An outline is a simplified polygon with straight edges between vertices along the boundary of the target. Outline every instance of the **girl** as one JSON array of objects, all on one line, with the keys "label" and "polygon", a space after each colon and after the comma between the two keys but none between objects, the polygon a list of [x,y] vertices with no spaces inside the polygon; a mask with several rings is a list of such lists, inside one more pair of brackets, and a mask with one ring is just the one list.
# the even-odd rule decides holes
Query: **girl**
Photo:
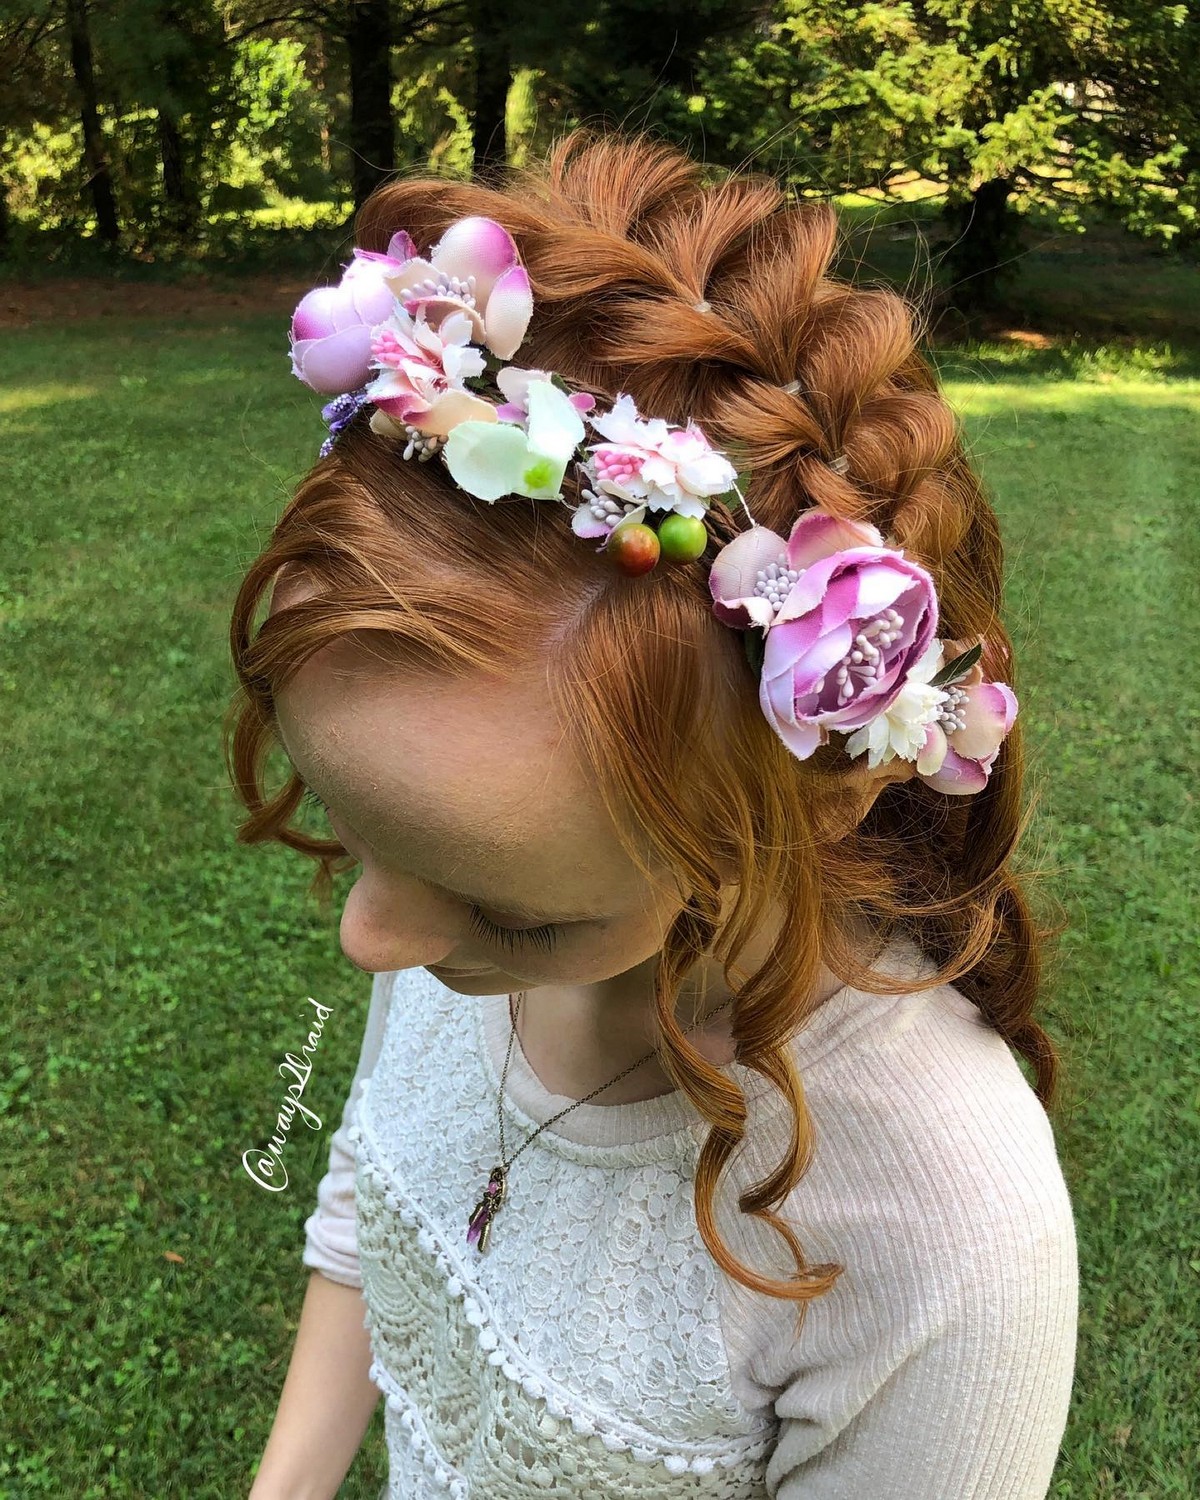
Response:
[{"label": "girl", "polygon": [[[569,136],[544,165],[498,189],[425,178],[387,183],[365,204],[343,281],[305,297],[292,324],[293,373],[328,396],[329,439],[240,588],[231,635],[242,691],[231,730],[230,767],[250,813],[242,841],[277,839],[320,860],[318,890],[348,861],[361,867],[340,922],[344,954],[374,979],[359,1063],[306,1231],[310,1284],[277,1416],[252,1497],[333,1497],[383,1392],[391,1497],[777,1497],[782,1500],[1031,1500],[1046,1495],[1066,1417],[1074,1362],[1077,1280],[1073,1218],[1048,1119],[1056,1056],[1034,1013],[1043,940],[1010,862],[1021,830],[1022,754],[996,522],[899,296],[834,278],[835,212],[745,174],[714,181],[675,149],[620,137]],[[292,825],[302,796],[326,807],[332,841]],[[268,796],[262,770],[276,745],[291,762],[285,789]]]}]

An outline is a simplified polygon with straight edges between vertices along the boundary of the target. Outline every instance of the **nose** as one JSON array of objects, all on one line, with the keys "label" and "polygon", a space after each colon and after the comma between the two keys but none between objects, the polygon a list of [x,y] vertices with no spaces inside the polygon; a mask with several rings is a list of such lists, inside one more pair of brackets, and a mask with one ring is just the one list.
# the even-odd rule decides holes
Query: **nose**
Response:
[{"label": "nose", "polygon": [[450,956],[457,944],[457,935],[452,929],[452,914],[446,902],[415,882],[405,882],[403,890],[390,882],[385,885],[364,873],[350,890],[341,918],[339,937],[344,956],[358,968],[371,973],[437,965]]}]

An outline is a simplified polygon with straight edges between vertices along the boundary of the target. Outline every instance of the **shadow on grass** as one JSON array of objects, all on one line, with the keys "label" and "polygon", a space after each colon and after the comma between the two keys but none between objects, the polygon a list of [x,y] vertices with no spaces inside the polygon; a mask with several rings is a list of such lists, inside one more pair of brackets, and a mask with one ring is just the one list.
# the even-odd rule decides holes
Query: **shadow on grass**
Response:
[{"label": "shadow on grass", "polygon": [[935,348],[930,352],[943,378],[960,378],[964,368],[990,383],[1026,384],[1031,381],[1075,381],[1085,385],[1115,381],[1128,383],[1190,380],[1200,378],[1200,345],[1094,342],[1082,339],[1038,345],[1013,338],[1005,341],[981,341]]}]

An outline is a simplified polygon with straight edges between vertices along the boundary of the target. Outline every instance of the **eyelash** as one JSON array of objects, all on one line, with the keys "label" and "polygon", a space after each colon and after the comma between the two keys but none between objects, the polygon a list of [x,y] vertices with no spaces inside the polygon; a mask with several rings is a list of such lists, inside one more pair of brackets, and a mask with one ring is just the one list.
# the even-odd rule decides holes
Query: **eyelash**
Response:
[{"label": "eyelash", "polygon": [[470,918],[472,928],[487,940],[505,947],[510,952],[520,945],[530,945],[538,947],[548,953],[553,951],[557,943],[560,930],[558,924],[546,924],[538,927],[519,929],[505,928],[493,923],[476,907],[472,907]]},{"label": "eyelash", "polygon": [[301,803],[328,811],[327,804],[317,795],[313,789],[306,787],[301,798]]},{"label": "eyelash", "polygon": [[[560,935],[559,924],[546,924],[537,927],[518,929],[502,927],[490,921],[479,908],[473,906],[470,910],[470,922],[473,930],[487,941],[506,948],[510,953],[520,946],[527,945],[537,947],[548,953],[554,951]],[[310,788],[305,787],[301,802],[328,811],[327,804]]]}]

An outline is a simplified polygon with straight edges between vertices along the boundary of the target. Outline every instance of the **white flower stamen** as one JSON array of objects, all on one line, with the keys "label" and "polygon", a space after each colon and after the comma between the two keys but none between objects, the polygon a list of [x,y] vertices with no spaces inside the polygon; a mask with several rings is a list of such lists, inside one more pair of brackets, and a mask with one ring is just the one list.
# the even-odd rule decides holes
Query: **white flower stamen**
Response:
[{"label": "white flower stamen", "polygon": [[446,297],[460,301],[467,307],[474,309],[476,305],[474,274],[464,279],[444,272],[436,276],[427,277],[410,289],[406,295],[411,298]]},{"label": "white flower stamen", "polygon": [[940,705],[936,721],[948,736],[955,731],[965,729],[965,706],[969,700],[968,695],[961,687],[951,686],[942,690],[946,697]]},{"label": "white flower stamen", "polygon": [[590,514],[598,521],[607,525],[614,525],[638,507],[628,502],[619,502],[605,495],[600,495],[590,489],[584,488],[580,492],[583,500],[587,503]]},{"label": "white flower stamen", "polygon": [[[870,686],[880,676],[885,652],[901,635],[904,625],[903,617],[893,608],[889,608],[869,622],[854,638],[854,645],[837,666],[835,676],[838,687],[838,707],[844,706],[857,692]],[[824,686],[824,677],[814,690],[819,692]]]},{"label": "white flower stamen", "polygon": [[416,456],[419,462],[426,462],[435,455],[444,444],[445,438],[423,432],[409,424],[405,424],[405,433],[407,440],[402,456],[406,461]]},{"label": "white flower stamen", "polygon": [[773,612],[777,613],[794,585],[806,570],[786,567],[786,553],[781,553],[778,561],[774,561],[756,572],[753,594],[764,598],[771,604]]}]

